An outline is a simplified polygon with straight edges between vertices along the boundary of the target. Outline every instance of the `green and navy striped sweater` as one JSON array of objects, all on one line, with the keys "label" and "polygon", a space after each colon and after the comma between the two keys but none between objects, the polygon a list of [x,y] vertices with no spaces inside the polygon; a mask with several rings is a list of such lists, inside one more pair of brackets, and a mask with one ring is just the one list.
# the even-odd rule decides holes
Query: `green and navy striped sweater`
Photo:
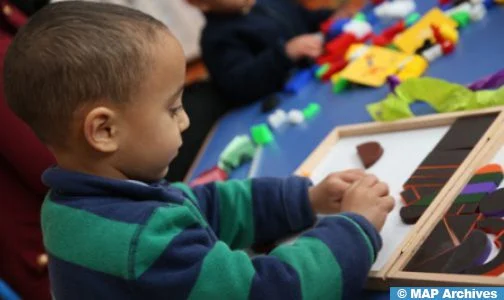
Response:
[{"label": "green and navy striped sweater", "polygon": [[308,189],[311,183],[306,179],[294,177],[283,179],[268,178],[214,183],[190,189],[187,185],[161,183],[149,184],[104,178],[68,171],[56,167],[46,171],[42,179],[51,189],[44,202],[42,210],[42,223],[45,247],[50,256],[49,268],[52,291],[55,299],[317,299],[356,299],[360,293],[370,268],[381,245],[380,236],[370,223],[360,216],[353,214],[344,214],[320,219],[314,228],[305,231],[293,244],[277,246],[270,254],[251,258],[242,249],[254,244],[277,240],[313,226],[316,220],[309,204]]}]

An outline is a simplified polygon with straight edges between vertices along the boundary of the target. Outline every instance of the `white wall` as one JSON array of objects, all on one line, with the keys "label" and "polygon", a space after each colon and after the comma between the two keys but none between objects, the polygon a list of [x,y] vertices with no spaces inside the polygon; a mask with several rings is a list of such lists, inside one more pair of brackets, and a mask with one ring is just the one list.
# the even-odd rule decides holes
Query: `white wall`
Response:
[{"label": "white wall", "polygon": [[[83,0],[86,1],[92,1],[110,3],[120,4],[135,8],[153,16],[166,24],[181,43],[186,56],[189,60],[200,56],[200,51],[199,42],[201,30],[204,25],[204,16],[196,9],[190,5],[184,0]],[[64,0],[52,0],[52,2],[66,1]]]}]

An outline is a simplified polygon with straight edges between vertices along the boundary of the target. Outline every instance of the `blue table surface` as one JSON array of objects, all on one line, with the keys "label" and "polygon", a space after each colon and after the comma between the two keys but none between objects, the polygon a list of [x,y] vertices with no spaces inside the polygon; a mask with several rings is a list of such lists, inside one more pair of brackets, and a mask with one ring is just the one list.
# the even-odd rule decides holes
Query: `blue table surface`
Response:
[{"label": "blue table surface", "polygon": [[[365,109],[365,105],[384,99],[388,92],[388,87],[377,88],[357,88],[338,94],[332,93],[330,83],[313,80],[296,95],[278,93],[281,100],[280,108],[286,111],[293,109],[302,109],[312,102],[320,103],[322,109],[319,115],[299,126],[284,126],[282,130],[275,132],[275,142],[265,147],[258,165],[257,176],[289,176],[335,126],[373,121]],[[425,75],[445,79],[452,82],[466,84],[496,72],[504,67],[504,6],[492,8],[483,20],[471,24],[460,31],[460,40],[454,53],[437,60],[430,65]],[[233,111],[222,118],[217,125],[214,133],[192,173],[192,179],[202,172],[216,165],[221,152],[234,136],[241,134],[248,134],[251,126],[267,121],[267,114],[260,113],[260,103],[256,103],[244,108]],[[431,0],[418,0],[417,11],[423,14],[433,7],[437,1]],[[245,164],[232,172],[231,178],[246,178],[251,164]],[[371,292],[366,295],[366,299],[389,299],[388,293],[379,293]],[[421,105],[413,108],[416,114],[433,113],[431,109]],[[388,24],[381,24],[376,27],[378,31]]]}]

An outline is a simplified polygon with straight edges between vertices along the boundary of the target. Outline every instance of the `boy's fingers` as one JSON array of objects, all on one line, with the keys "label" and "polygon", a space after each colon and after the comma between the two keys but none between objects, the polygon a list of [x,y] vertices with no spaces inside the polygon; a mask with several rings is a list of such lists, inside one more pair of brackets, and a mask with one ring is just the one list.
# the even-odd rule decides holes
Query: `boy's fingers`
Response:
[{"label": "boy's fingers", "polygon": [[386,196],[389,194],[389,189],[388,185],[382,182],[378,182],[375,186],[374,184],[373,190],[377,193],[376,194],[381,197]]},{"label": "boy's fingers", "polygon": [[378,178],[374,175],[367,175],[363,177],[358,181],[358,184],[363,186],[365,187],[369,187],[369,188],[377,184],[378,182]]},{"label": "boy's fingers", "polygon": [[385,196],[387,197],[382,197],[381,200],[383,204],[383,207],[388,211],[386,212],[391,212],[393,209],[395,205],[395,201],[393,197],[389,196]]}]

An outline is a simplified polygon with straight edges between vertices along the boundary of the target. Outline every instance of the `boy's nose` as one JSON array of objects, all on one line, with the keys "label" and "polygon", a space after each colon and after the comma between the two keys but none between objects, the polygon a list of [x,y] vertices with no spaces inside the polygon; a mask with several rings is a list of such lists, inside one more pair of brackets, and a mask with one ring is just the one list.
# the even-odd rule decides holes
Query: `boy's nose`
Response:
[{"label": "boy's nose", "polygon": [[190,125],[190,120],[186,112],[184,111],[183,110],[179,123],[179,127],[181,132],[185,131]]}]

